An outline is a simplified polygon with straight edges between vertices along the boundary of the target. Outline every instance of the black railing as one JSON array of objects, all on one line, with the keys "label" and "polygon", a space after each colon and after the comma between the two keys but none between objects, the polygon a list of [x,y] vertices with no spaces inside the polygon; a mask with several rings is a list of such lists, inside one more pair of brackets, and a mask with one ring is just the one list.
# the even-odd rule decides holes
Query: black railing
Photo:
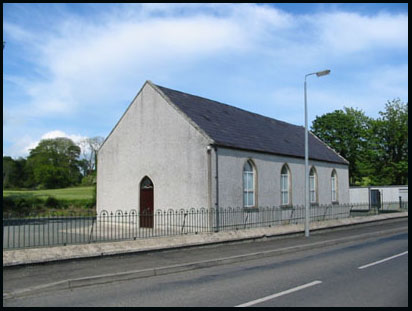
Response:
[{"label": "black railing", "polygon": [[[99,215],[81,216],[64,216],[30,217],[20,218],[3,215],[3,249],[10,249],[64,245],[149,238],[187,234],[192,234],[253,228],[279,226],[289,224],[303,224],[305,220],[305,206],[288,207],[232,208],[207,209],[171,210],[158,210],[153,213],[139,214],[136,210],[111,212],[103,211]],[[366,204],[322,205],[310,205],[310,222],[357,216],[363,216],[386,212],[408,211],[408,202],[386,202],[381,204],[379,209]]]}]

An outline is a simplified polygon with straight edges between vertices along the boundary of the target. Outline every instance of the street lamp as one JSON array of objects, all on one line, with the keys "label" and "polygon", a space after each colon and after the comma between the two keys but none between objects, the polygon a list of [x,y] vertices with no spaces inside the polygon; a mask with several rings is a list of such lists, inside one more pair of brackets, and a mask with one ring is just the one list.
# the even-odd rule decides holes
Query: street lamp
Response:
[{"label": "street lamp", "polygon": [[323,70],[325,71],[321,71],[308,74],[305,75],[304,88],[304,93],[305,115],[305,237],[309,237],[309,178],[308,157],[308,128],[307,105],[307,96],[306,83],[306,79],[308,76],[316,74],[318,78],[319,77],[327,75],[330,73],[330,70]]}]

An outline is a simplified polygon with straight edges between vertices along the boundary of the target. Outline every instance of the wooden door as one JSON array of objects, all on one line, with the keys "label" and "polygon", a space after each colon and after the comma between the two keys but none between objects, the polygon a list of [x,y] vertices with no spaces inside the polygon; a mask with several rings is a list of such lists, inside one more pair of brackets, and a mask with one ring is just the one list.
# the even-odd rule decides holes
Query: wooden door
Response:
[{"label": "wooden door", "polygon": [[140,191],[140,227],[153,228],[154,208],[154,189],[153,184],[149,178],[145,177],[141,182]]}]

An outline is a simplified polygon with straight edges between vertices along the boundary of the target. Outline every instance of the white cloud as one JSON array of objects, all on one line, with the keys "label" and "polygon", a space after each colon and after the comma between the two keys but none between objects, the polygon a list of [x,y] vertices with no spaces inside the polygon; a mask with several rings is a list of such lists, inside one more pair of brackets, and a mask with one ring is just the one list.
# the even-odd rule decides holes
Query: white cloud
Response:
[{"label": "white cloud", "polygon": [[40,139],[34,141],[30,139],[30,143],[29,141],[28,143],[29,138],[26,136],[24,140],[19,142],[19,145],[17,145],[21,147],[20,153],[21,152],[27,155],[30,151],[32,149],[36,148],[40,141],[44,139],[51,139],[61,137],[63,137],[71,139],[74,143],[78,144],[79,142],[88,137],[76,134],[68,134],[62,131],[58,130],[54,130],[46,133],[42,135]]},{"label": "white cloud", "polygon": [[[251,100],[253,106],[254,98],[271,103],[272,109],[283,110],[289,122],[300,124],[303,95],[301,79],[305,73],[325,68],[332,69],[331,81],[335,81],[335,89],[328,85],[329,92],[325,92],[326,80],[322,82],[319,95],[309,94],[325,109],[327,103],[333,103],[332,107],[340,110],[342,102],[358,98],[355,102],[371,107],[371,102],[394,93],[407,94],[407,60],[399,66],[378,66],[382,71],[371,69],[373,58],[381,58],[388,51],[408,51],[408,15],[382,14],[366,16],[357,13],[335,12],[300,15],[293,15],[265,4],[163,4],[129,4],[109,5],[102,12],[97,5],[95,14],[89,18],[66,11],[64,6],[56,5],[59,9],[55,16],[46,16],[48,28],[42,31],[5,19],[3,23],[4,33],[9,39],[20,44],[24,62],[31,73],[4,75],[4,79],[24,95],[24,100],[5,101],[7,116],[2,120],[9,140],[14,142],[13,152],[25,152],[45,135],[59,134],[69,138],[76,135],[50,130],[54,128],[62,128],[57,122],[62,119],[85,126],[78,132],[86,132],[89,120],[82,122],[78,120],[100,113],[102,120],[115,111],[120,117],[122,110],[132,99],[147,78],[157,83],[172,83],[184,85],[202,81],[203,87],[197,86],[207,98],[209,90],[219,89],[229,104],[246,106],[241,97]],[[34,119],[43,120],[52,128],[43,126],[30,134],[41,138],[37,139],[22,135],[20,129]],[[343,78],[337,79],[343,70],[347,70],[348,88],[340,93]],[[349,72],[354,63],[362,73],[353,78]],[[239,80],[254,88],[239,89]],[[312,101],[312,112],[323,111]],[[36,20],[45,14],[42,10],[36,10]],[[271,113],[259,112],[277,118],[278,111]],[[109,130],[117,120],[110,120]],[[283,109],[289,106],[297,109]]]},{"label": "white cloud", "polygon": [[65,132],[58,130],[55,130],[48,132],[43,135],[42,135],[41,139],[51,139],[55,138],[62,137],[70,138],[74,142],[76,143],[83,139],[87,138],[86,137],[81,135],[72,134],[70,135],[65,133]]},{"label": "white cloud", "polygon": [[[34,41],[27,40],[27,44],[33,44],[33,48],[39,56],[36,64],[48,78],[43,80],[36,79],[29,84],[22,85],[31,99],[32,111],[38,115],[74,112],[81,105],[93,106],[115,93],[118,85],[138,72],[145,72],[151,67],[178,66],[179,64],[201,59],[223,51],[240,51],[249,44],[245,37],[242,27],[230,21],[212,16],[202,16],[182,18],[154,18],[142,20],[116,20],[97,26],[84,20],[70,19],[56,25],[53,33],[46,34],[41,45]],[[15,33],[24,33],[17,30],[18,26],[9,24],[5,32],[11,30]],[[24,35],[20,39],[32,36]]]},{"label": "white cloud", "polygon": [[[318,63],[327,59],[330,52],[337,53],[353,52],[374,47],[407,46],[407,16],[380,15],[369,17],[353,13],[336,12],[307,16],[294,16],[267,5],[245,4],[234,5],[228,4],[151,4],[137,5],[132,4],[117,7],[118,14],[104,15],[101,24],[71,15],[53,25],[53,31],[37,36],[9,22],[5,22],[5,31],[13,37],[28,42],[39,53],[37,64],[48,78],[32,82],[24,87],[31,100],[30,104],[34,113],[41,115],[75,112],[84,105],[94,107],[120,96],[123,86],[138,75],[152,79],[143,73],[158,69],[178,67],[190,63],[198,65],[204,60],[223,54],[246,59],[250,51],[268,57],[269,61],[277,60],[278,67]],[[304,34],[316,34],[315,40]],[[35,37],[42,37],[39,42]]]},{"label": "white cloud", "polygon": [[229,23],[213,18],[197,18],[195,19],[173,20],[157,20],[138,23],[120,22],[97,30],[88,28],[84,29],[85,34],[75,36],[70,40],[52,40],[44,48],[44,54],[48,60],[47,64],[52,74],[58,77],[67,78],[72,83],[79,79],[86,79],[93,75],[100,74],[118,74],[131,66],[142,65],[146,63],[154,63],[164,60],[171,60],[177,57],[183,58],[196,56],[197,57],[224,49],[242,46],[241,40],[237,40],[240,36],[239,30]]},{"label": "white cloud", "polygon": [[8,147],[7,150],[3,147],[3,156],[10,156],[16,158],[21,157],[25,157],[27,156],[29,152],[28,148],[33,144],[33,140],[31,136],[27,135],[20,135],[19,137],[13,140],[13,144]]},{"label": "white cloud", "polygon": [[351,53],[373,48],[381,48],[385,49],[398,48],[404,48],[408,46],[408,15],[396,15],[380,14],[376,16],[363,16],[355,13],[339,12],[334,13],[320,14],[316,19],[316,25],[320,35],[320,40],[325,45],[335,52],[344,53]]}]

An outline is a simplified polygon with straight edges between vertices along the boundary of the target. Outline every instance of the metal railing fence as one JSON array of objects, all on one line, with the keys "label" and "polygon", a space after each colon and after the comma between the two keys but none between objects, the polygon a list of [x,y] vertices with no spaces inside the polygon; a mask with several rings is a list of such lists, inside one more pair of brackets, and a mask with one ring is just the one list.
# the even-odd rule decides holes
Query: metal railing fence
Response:
[{"label": "metal railing fence", "polygon": [[[233,230],[241,230],[251,228],[279,226],[289,224],[302,224],[305,220],[305,206],[286,207],[233,208],[205,209],[157,210],[153,213],[140,214],[136,210],[111,212],[103,211],[99,215],[81,216],[43,216],[19,218],[3,215],[3,249],[12,249],[90,243],[138,239],[208,232],[215,232]],[[379,208],[371,207],[367,203],[359,204],[327,205],[310,205],[310,222],[350,217],[371,215],[385,212],[408,211],[408,202],[385,202]]]}]

